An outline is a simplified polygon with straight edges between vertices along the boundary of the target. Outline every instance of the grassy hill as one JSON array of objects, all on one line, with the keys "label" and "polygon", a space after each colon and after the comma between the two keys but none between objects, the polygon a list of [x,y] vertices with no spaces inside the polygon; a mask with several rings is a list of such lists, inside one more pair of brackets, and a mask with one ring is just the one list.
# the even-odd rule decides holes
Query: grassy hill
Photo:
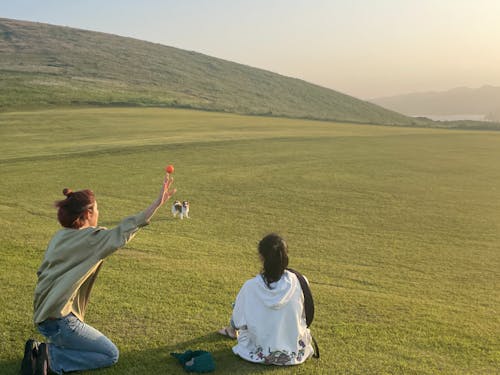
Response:
[{"label": "grassy hill", "polygon": [[344,94],[300,80],[193,52],[125,37],[52,25],[0,18],[0,111],[63,105],[105,105],[178,107],[245,114],[348,121],[353,122],[398,125],[415,125],[419,121]]}]

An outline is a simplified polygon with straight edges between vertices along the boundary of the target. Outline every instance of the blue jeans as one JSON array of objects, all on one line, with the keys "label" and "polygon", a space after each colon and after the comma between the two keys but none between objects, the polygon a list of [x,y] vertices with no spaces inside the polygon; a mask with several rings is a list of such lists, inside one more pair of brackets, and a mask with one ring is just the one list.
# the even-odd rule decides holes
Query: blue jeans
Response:
[{"label": "blue jeans", "polygon": [[65,372],[89,370],[110,366],[118,362],[119,352],[116,346],[105,336],[97,330],[81,321],[74,314],[70,314],[60,319],[52,320],[48,320],[38,325],[39,332],[49,339],[48,349],[49,355],[49,363],[50,369],[58,374]]}]

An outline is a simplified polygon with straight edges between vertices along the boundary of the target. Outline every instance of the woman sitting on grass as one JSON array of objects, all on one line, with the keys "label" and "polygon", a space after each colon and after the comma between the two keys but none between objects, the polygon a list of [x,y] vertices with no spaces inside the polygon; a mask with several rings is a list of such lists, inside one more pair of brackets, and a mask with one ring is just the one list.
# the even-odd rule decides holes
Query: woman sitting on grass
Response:
[{"label": "woman sitting on grass", "polygon": [[40,331],[51,343],[40,343],[32,339],[26,341],[24,358],[21,366],[22,374],[28,375],[80,371],[110,366],[117,362],[119,354],[117,347],[102,333],[83,322],[86,308],[92,288],[104,259],[131,240],[140,228],[147,225],[157,209],[165,203],[175,192],[169,190],[173,181],[167,173],[158,198],[144,211],[126,218],[116,227],[110,230],[97,226],[99,214],[94,194],[90,189],[74,192],[66,188],[63,192],[67,199],[56,202],[58,210],[58,219],[63,228],[54,235],[49,244],[42,263],[37,273],[38,277],[34,299],[34,323]]},{"label": "woman sitting on grass", "polygon": [[263,265],[263,270],[259,275],[245,282],[238,295],[235,302],[230,326],[222,329],[218,333],[237,339],[238,343],[233,348],[233,352],[246,360],[257,363],[281,365],[292,365],[302,363],[313,354],[312,340],[310,332],[306,325],[303,293],[297,276],[286,269],[288,265],[287,243],[277,234],[269,234],[262,239],[258,246],[259,255]]}]

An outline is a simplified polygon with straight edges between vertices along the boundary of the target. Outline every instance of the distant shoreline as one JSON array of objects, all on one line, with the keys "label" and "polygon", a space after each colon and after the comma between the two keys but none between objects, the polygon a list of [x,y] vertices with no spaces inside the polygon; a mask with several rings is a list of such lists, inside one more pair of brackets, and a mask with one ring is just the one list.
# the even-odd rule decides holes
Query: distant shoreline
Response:
[{"label": "distant shoreline", "polygon": [[412,117],[423,117],[436,121],[456,121],[465,120],[480,121],[484,121],[488,122],[492,120],[487,119],[487,115],[473,114],[455,114],[453,115],[409,115]]}]

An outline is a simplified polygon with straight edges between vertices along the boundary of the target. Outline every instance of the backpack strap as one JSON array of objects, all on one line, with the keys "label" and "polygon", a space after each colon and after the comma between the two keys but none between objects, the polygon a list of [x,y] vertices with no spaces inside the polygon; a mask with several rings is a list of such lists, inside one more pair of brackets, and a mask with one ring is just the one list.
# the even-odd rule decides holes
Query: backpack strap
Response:
[{"label": "backpack strap", "polygon": [[[314,303],[311,290],[308,283],[303,275],[297,271],[293,270],[294,269],[287,268],[287,270],[293,273],[297,276],[303,292],[304,298],[304,306],[306,318],[306,324],[308,328],[312,324],[314,317]],[[314,351],[313,358],[319,358],[320,356],[319,346],[314,338],[311,333],[311,337],[314,345]]]},{"label": "backpack strap", "polygon": [[311,333],[311,337],[314,345],[314,350],[313,357],[316,358],[320,358],[320,354],[319,347],[316,340],[315,339]]},{"label": "backpack strap", "polygon": [[306,324],[308,328],[312,324],[314,317],[314,310],[315,312],[313,297],[309,285],[303,275],[293,269],[287,268],[287,270],[293,273],[297,276],[303,292],[304,298],[304,304],[306,319]]}]

